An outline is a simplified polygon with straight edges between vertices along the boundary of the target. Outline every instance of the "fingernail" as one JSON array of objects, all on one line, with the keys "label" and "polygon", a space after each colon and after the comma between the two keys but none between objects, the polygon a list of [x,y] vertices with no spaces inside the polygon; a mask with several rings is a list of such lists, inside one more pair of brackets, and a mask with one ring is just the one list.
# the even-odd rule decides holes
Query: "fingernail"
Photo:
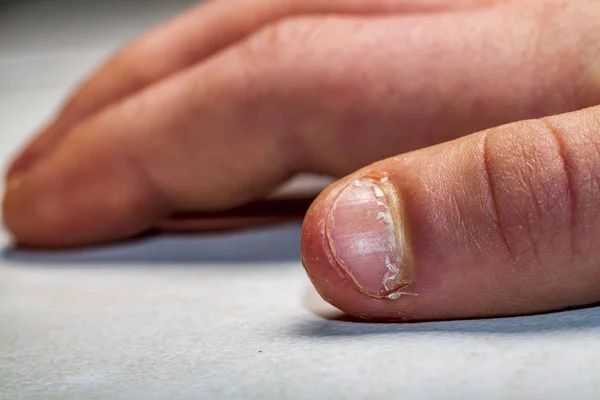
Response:
[{"label": "fingernail", "polygon": [[387,176],[379,179],[367,178],[353,181],[342,191],[334,202],[327,218],[325,229],[331,252],[339,270],[348,276],[357,289],[370,297],[395,299],[406,293],[403,291],[410,282],[411,274],[404,230],[401,218],[399,197]]}]

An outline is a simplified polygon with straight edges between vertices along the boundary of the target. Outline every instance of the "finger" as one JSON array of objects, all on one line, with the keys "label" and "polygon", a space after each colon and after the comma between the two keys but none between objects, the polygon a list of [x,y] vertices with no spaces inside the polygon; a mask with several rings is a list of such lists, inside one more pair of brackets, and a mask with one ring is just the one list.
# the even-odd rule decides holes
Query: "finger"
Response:
[{"label": "finger", "polygon": [[8,173],[9,177],[26,170],[54,147],[75,123],[107,106],[208,57],[238,41],[258,28],[278,19],[305,14],[338,13],[359,14],[427,11],[461,8],[493,3],[495,0],[390,0],[288,0],[284,1],[256,0],[239,1],[215,0],[197,7],[145,35],[117,54],[82,84],[68,101],[55,121],[44,130],[11,165]]},{"label": "finger", "polygon": [[[224,53],[108,109],[72,129],[61,145],[24,177],[10,181],[4,205],[6,224],[19,240],[38,245],[71,245],[118,239],[148,228],[176,211],[221,211],[262,197],[295,172],[304,171],[340,176],[361,166],[396,153],[444,141],[485,126],[571,107],[576,102],[585,103],[590,92],[577,90],[571,83],[586,72],[586,46],[566,46],[586,39],[586,35],[563,36],[560,44],[551,36],[543,38],[543,52],[539,52],[539,34],[530,44],[519,39],[501,52],[487,45],[503,39],[506,30],[525,32],[538,26],[530,19],[509,9],[503,13],[483,11],[445,15],[369,19],[351,18],[305,18],[274,25]],[[569,50],[577,54],[569,63],[561,62]],[[594,82],[584,82],[586,90],[593,90]],[[335,63],[326,56],[336,54]]]},{"label": "finger", "polygon": [[345,178],[322,194],[306,216],[302,247],[304,265],[321,295],[335,306],[353,315],[370,319],[434,319],[525,314],[584,305],[600,300],[600,251],[595,244],[600,240],[600,199],[599,183],[600,107],[579,112],[505,126],[374,164]]}]

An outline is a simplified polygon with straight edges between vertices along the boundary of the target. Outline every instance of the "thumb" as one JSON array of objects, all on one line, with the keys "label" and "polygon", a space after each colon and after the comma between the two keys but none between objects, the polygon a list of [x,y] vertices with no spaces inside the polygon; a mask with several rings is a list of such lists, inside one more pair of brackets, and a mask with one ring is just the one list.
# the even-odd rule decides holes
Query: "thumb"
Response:
[{"label": "thumb", "polygon": [[379,162],[350,175],[328,188],[314,203],[305,220],[302,245],[303,263],[319,293],[331,303],[349,314],[370,319],[431,319],[524,314],[589,304],[600,300],[600,249],[595,245],[600,238],[600,134],[600,107],[540,120],[533,120],[500,127],[443,144]]}]

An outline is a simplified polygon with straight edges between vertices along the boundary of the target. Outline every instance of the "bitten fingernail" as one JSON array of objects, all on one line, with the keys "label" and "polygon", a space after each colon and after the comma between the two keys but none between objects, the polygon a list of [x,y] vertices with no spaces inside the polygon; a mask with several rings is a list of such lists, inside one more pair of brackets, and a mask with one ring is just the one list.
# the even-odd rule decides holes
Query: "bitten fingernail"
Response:
[{"label": "bitten fingernail", "polygon": [[387,177],[377,179],[373,178],[365,178],[353,181],[340,193],[333,204],[326,221],[326,233],[332,255],[341,271],[347,275],[359,291],[371,297],[395,299],[404,293],[403,289],[410,283],[411,273],[406,247],[406,237],[400,211],[400,204],[397,193]]}]

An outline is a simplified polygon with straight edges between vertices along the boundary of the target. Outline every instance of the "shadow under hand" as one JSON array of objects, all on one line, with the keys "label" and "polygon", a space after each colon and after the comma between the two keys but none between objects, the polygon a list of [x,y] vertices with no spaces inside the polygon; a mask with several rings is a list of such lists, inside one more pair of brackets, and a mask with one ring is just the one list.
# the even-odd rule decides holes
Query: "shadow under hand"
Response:
[{"label": "shadow under hand", "polygon": [[120,264],[124,263],[149,265],[180,264],[187,264],[202,268],[202,263],[232,263],[252,265],[258,263],[300,261],[301,223],[288,223],[288,224],[236,231],[197,235],[156,235],[102,247],[60,251],[28,250],[11,247],[5,248],[2,253],[2,258],[8,261],[26,264],[104,264]]}]

